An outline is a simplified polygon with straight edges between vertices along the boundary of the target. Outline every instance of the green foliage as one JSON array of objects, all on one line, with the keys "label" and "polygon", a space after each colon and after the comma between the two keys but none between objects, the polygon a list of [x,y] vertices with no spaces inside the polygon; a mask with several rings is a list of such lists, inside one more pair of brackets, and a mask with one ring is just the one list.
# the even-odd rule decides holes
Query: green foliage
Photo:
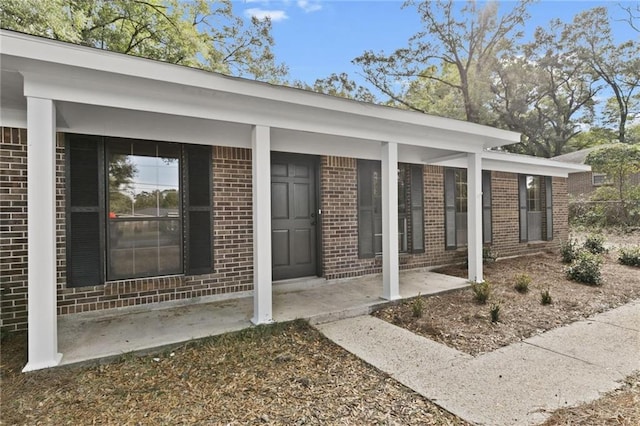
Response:
[{"label": "green foliage", "polygon": [[494,252],[490,246],[484,246],[483,249],[482,253],[483,257],[483,263],[491,263],[496,261],[497,257],[498,257],[496,252]]},{"label": "green foliage", "polygon": [[419,294],[417,297],[412,300],[411,307],[412,314],[414,318],[418,318],[422,317],[424,308],[424,303],[423,299]]},{"label": "green foliage", "polygon": [[603,261],[600,256],[586,251],[581,251],[576,259],[566,270],[567,277],[572,280],[591,285],[602,285],[601,268]]},{"label": "green foliage", "polygon": [[583,247],[588,251],[593,254],[602,254],[607,251],[604,246],[605,240],[602,235],[593,234],[588,236],[585,240]]},{"label": "green foliage", "polygon": [[480,283],[471,283],[471,287],[473,295],[475,301],[481,304],[485,304],[488,300],[490,296],[491,292],[491,284],[487,281]]},{"label": "green foliage", "polygon": [[619,253],[618,262],[623,265],[638,267],[640,267],[640,246],[634,246],[636,247],[625,248],[621,248]]},{"label": "green foliage", "polygon": [[569,264],[574,261],[577,257],[579,250],[578,242],[572,239],[568,239],[567,241],[562,242],[560,250],[562,261],[564,263]]},{"label": "green foliage", "polygon": [[520,293],[527,293],[529,290],[529,286],[532,281],[532,279],[528,274],[524,273],[515,276],[515,283],[514,288]]},{"label": "green foliage", "polygon": [[549,291],[549,289],[544,289],[546,290],[541,291],[540,297],[540,301],[542,305],[548,305],[552,304],[552,297]]},{"label": "green foliage", "polygon": [[500,318],[501,305],[499,303],[495,303],[490,306],[490,310],[491,322],[494,323],[498,322]]},{"label": "green foliage", "polygon": [[234,16],[230,0],[213,1],[199,0],[188,1],[172,0],[45,0],[3,0],[0,9],[0,20],[3,28],[123,53],[239,76],[246,76],[275,83],[287,74],[287,68],[276,63],[272,51],[273,43],[270,20],[252,19],[248,24],[241,18]]}]

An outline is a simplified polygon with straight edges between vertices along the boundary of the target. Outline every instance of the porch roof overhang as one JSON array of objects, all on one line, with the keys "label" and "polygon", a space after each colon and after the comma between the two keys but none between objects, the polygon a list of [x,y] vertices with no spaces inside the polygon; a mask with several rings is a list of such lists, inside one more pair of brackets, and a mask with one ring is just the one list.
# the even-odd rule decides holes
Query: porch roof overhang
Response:
[{"label": "porch roof overhang", "polygon": [[[587,165],[580,164],[566,163],[550,159],[510,153],[499,151],[484,151],[482,154],[482,169],[524,174],[566,177],[571,173],[590,171],[591,167]],[[445,158],[437,159],[427,163],[448,167],[467,168],[467,158],[463,155],[457,154]]]},{"label": "porch roof overhang", "polygon": [[[273,137],[274,149],[334,155],[333,150],[323,151],[317,143],[320,135],[334,141],[344,154],[362,158],[379,158],[379,143],[390,141],[400,144],[400,160],[435,158],[459,152],[481,152],[485,149],[519,142],[519,134],[486,126],[325,95],[293,88],[252,81],[167,63],[32,36],[0,29],[2,81],[2,125],[26,127],[26,97],[51,99],[56,102],[58,131],[83,132],[93,134],[164,139],[169,135],[176,141],[237,146],[246,146],[251,126],[268,126],[283,137]],[[238,131],[243,137],[233,137]]]}]

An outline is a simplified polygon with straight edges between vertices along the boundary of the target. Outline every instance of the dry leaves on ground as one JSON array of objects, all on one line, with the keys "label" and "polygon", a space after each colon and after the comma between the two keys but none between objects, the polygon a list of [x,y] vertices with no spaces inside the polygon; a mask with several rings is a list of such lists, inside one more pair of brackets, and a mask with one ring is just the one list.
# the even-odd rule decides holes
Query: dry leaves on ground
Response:
[{"label": "dry leaves on ground", "polygon": [[128,355],[113,363],[89,367],[59,368],[25,374],[19,373],[24,361],[24,336],[13,336],[2,344],[2,424],[232,424],[299,424],[430,424],[457,425],[466,424],[329,341],[303,321],[254,328],[189,344],[169,352],[143,357]]},{"label": "dry leaves on ground", "polygon": [[[568,280],[564,272],[566,267],[561,263],[557,254],[546,253],[503,260],[485,265],[485,278],[491,284],[491,296],[486,304],[475,303],[471,289],[464,289],[433,297],[423,297],[423,313],[421,317],[414,317],[411,300],[380,309],[374,315],[389,322],[472,355],[488,352],[543,332],[619,306],[640,297],[640,271],[636,268],[617,264],[617,254],[613,251],[606,255],[602,271],[604,284],[600,286],[590,286]],[[528,293],[522,294],[514,289],[516,275],[527,273],[532,279]],[[444,267],[437,272],[464,277],[468,273],[463,265]],[[492,304],[500,304],[499,322],[491,322],[490,308]],[[541,292],[546,290],[551,294],[552,304],[543,306],[540,302]]]}]

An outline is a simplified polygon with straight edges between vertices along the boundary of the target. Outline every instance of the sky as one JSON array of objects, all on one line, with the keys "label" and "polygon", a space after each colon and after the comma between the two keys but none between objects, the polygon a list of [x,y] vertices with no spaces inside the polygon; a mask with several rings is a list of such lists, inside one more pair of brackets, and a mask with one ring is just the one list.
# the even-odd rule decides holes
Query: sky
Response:
[{"label": "sky", "polygon": [[[254,16],[261,18],[269,16],[272,21],[276,60],[289,66],[290,80],[301,80],[309,84],[332,73],[346,72],[357,81],[360,68],[350,62],[366,50],[391,52],[397,48],[406,46],[408,38],[420,30],[420,21],[415,9],[410,7],[403,9],[401,0],[233,0],[234,14],[247,18]],[[624,18],[625,12],[617,5],[621,3],[635,6],[638,2],[567,0],[543,0],[529,7],[531,16],[526,25],[525,34],[532,34],[536,27],[546,25],[555,17],[569,23],[578,12],[599,6],[606,6],[610,11],[614,35],[618,41],[633,39],[638,39],[638,34],[632,31],[628,25],[616,20]],[[514,5],[514,1],[500,1],[500,10],[506,10]]]}]

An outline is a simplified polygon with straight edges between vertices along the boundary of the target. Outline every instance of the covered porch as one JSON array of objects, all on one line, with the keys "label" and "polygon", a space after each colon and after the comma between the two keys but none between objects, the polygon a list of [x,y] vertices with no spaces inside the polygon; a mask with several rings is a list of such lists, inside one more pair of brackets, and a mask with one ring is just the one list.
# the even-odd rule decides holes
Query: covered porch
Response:
[{"label": "covered porch", "polygon": [[[192,303],[165,309],[142,307],[136,310],[120,311],[107,311],[73,315],[60,318],[58,322],[59,349],[64,355],[59,365],[67,365],[114,357],[129,353],[147,353],[175,347],[187,341],[239,330],[252,326],[253,302],[251,294],[239,297],[207,303]],[[275,283],[273,287],[273,319],[278,322],[305,319],[314,324],[323,323],[370,313],[374,309],[389,302],[377,297],[382,278],[380,274],[355,278],[327,281],[321,278],[308,280],[293,280]],[[464,279],[440,274],[421,269],[400,271],[401,300],[423,295],[433,295],[467,287],[469,283]]]}]

